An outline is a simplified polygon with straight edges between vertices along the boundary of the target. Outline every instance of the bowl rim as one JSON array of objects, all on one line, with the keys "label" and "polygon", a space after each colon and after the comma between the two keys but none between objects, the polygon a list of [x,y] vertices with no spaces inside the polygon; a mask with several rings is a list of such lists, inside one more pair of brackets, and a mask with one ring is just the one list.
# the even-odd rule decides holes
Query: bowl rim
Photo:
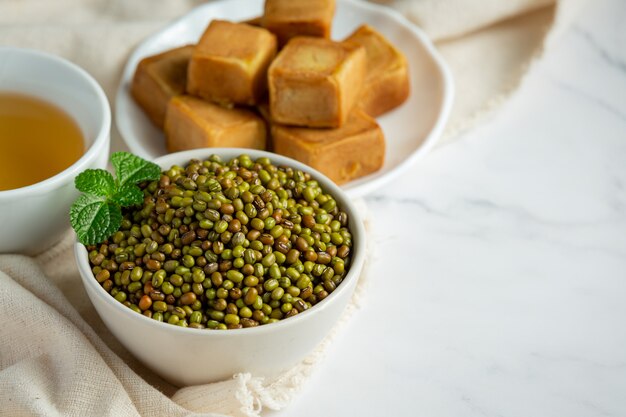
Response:
[{"label": "bowl rim", "polygon": [[66,59],[56,55],[34,49],[6,46],[0,46],[0,56],[7,54],[50,61],[62,67],[68,72],[68,76],[76,77],[84,79],[95,94],[101,117],[97,135],[89,147],[78,160],[68,167],[55,175],[33,184],[18,188],[0,191],[0,200],[8,198],[16,198],[42,191],[47,191],[56,188],[69,177],[75,177],[94,159],[108,141],[111,124],[111,112],[107,97],[98,82],[84,69]]},{"label": "bowl rim", "polygon": [[226,335],[240,336],[277,331],[297,325],[308,318],[317,311],[322,311],[335,301],[354,284],[358,281],[365,261],[365,256],[367,249],[367,242],[364,224],[357,208],[346,193],[328,178],[318,171],[300,162],[284,156],[265,151],[239,148],[202,148],[168,154],[152,160],[166,169],[177,163],[169,160],[181,161],[177,164],[185,163],[191,159],[205,159],[214,153],[226,159],[236,157],[242,154],[248,154],[253,160],[262,157],[269,157],[273,164],[286,165],[309,172],[321,184],[325,191],[330,193],[336,198],[348,215],[356,249],[353,253],[352,263],[349,270],[341,284],[323,300],[309,309],[292,317],[270,324],[238,329],[228,329],[224,331],[208,331],[201,329],[186,328],[157,321],[137,313],[116,300],[95,280],[89,266],[87,248],[75,238],[74,249],[75,258],[83,284],[90,287],[95,293],[97,297],[113,308],[121,312],[132,320],[142,321],[149,326],[156,326],[155,330],[164,330],[168,329],[175,333],[201,337],[222,337]]}]

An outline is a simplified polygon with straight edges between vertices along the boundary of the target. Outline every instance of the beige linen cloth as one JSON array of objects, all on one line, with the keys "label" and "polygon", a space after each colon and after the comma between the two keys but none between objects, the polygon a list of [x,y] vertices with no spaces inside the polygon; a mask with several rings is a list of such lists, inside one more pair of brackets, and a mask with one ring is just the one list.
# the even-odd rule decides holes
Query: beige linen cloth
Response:
[{"label": "beige linen cloth", "polygon": [[[279,378],[269,381],[245,373],[219,383],[178,389],[162,380],[143,367],[108,332],[90,304],[80,282],[71,250],[73,234],[69,233],[64,240],[37,258],[0,254],[0,414],[10,416],[34,415],[57,416],[153,416],[191,416],[200,415],[259,416],[265,409],[281,410],[302,387],[338,331],[358,307],[358,299],[363,290],[363,279],[340,322],[316,350],[300,364]],[[425,30],[432,38],[452,69],[456,85],[456,102],[445,135],[446,140],[456,137],[488,114],[516,88],[531,64],[566,25],[584,0],[487,0],[378,0],[399,10]],[[0,45],[36,48],[63,56],[85,68],[101,83],[112,102],[124,63],[135,46],[143,39],[201,2],[195,0],[0,0]],[[113,129],[113,149],[124,149],[124,144]]]}]

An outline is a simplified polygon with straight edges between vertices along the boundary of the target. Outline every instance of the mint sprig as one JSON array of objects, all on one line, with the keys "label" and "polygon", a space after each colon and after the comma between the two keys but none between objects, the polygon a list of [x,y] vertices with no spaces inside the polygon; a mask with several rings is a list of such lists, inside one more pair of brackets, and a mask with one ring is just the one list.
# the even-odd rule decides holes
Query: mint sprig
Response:
[{"label": "mint sprig", "polygon": [[75,187],[83,193],[72,205],[70,211],[70,222],[77,235],[79,241],[87,246],[99,243],[107,239],[119,229],[122,219],[122,207],[128,207],[141,204],[143,200],[143,193],[137,184],[146,181],[151,181],[160,179],[161,170],[159,166],[127,152],[117,152],[112,154],[110,159],[115,171],[116,179],[108,171],[100,169],[88,169],[77,176],[75,180]]}]

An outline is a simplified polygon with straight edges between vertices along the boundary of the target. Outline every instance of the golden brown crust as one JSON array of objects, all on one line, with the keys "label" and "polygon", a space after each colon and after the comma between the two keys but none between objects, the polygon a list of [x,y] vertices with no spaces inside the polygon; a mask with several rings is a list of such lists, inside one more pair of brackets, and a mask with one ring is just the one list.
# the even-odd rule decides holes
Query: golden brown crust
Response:
[{"label": "golden brown crust", "polygon": [[254,105],[260,100],[267,90],[267,70],[277,51],[277,42],[275,36],[265,29],[245,24],[214,20],[205,31],[194,51],[189,65],[187,91],[191,94],[225,105],[241,104],[248,105]]},{"label": "golden brown crust", "polygon": [[375,172],[381,168],[384,162],[385,150],[385,143],[382,131],[376,121],[360,110],[355,110],[350,116],[347,123],[339,129],[314,129],[295,127],[290,127],[273,123],[271,125],[272,140],[275,152],[298,160],[320,171],[338,184],[342,184],[352,180]]},{"label": "golden brown crust", "polygon": [[265,123],[260,117],[250,110],[239,108],[228,109],[207,101],[187,95],[173,97],[169,103],[167,111],[165,124],[166,144],[168,152],[174,152],[184,150],[207,147],[237,147],[257,149],[265,149],[266,141],[266,128]]},{"label": "golden brown crust", "polygon": [[331,30],[332,22],[335,11],[335,0],[266,0],[261,25],[277,35],[280,46],[284,45],[292,38],[298,36],[311,36],[329,38]]},{"label": "golden brown crust", "polygon": [[381,115],[402,104],[408,97],[410,93],[409,71],[406,57],[381,34],[368,25],[363,25],[347,38],[346,41],[356,43],[364,47],[366,51],[367,61],[367,73],[366,78],[359,101],[359,107],[372,117]]},{"label": "golden brown crust", "polygon": [[194,45],[187,45],[144,58],[138,64],[131,83],[130,90],[132,97],[156,126],[163,130],[166,108],[171,97],[185,93],[187,69]]},{"label": "golden brown crust", "polygon": [[365,50],[357,45],[346,43],[339,43],[320,38],[296,37],[291,40],[270,66],[269,75],[270,110],[272,118],[276,122],[288,125],[310,127],[339,127],[344,124],[360,93],[365,75]]}]

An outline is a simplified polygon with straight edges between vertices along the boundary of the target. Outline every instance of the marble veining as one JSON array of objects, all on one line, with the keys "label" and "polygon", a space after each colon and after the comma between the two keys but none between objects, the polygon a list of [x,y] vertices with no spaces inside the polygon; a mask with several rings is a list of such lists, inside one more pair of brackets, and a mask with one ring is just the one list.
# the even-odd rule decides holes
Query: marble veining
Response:
[{"label": "marble veining", "polygon": [[623,122],[626,122],[626,112],[621,111],[620,109],[614,106],[600,98],[592,94],[579,89],[575,85],[569,84],[560,80],[556,78],[550,77],[550,81],[555,85],[566,91],[567,91],[579,97],[590,101],[594,103],[599,107],[609,112],[618,118]]},{"label": "marble veining", "polygon": [[572,25],[572,33],[579,35],[585,40],[589,43],[592,48],[596,49],[600,56],[606,63],[615,68],[621,71],[626,72],[626,62],[620,58],[616,56],[614,56],[612,52],[607,49],[595,38],[591,32],[584,28],[579,25]]}]

